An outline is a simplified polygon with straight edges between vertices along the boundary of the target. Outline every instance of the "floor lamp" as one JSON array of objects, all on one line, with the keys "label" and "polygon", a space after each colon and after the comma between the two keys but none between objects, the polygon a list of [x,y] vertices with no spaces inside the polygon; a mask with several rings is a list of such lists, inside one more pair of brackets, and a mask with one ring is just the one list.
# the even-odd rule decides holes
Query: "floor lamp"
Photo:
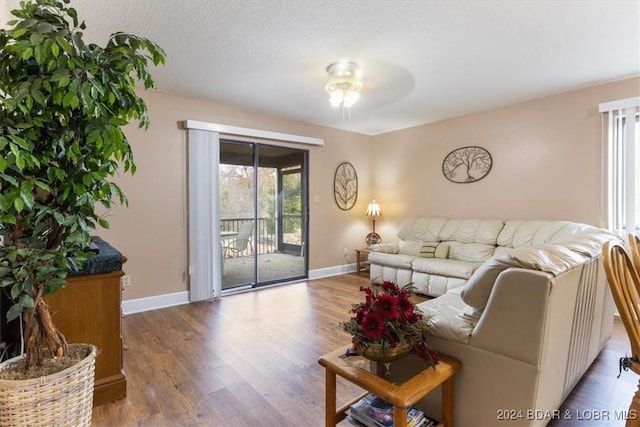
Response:
[{"label": "floor lamp", "polygon": [[381,242],[381,238],[379,234],[375,232],[375,227],[376,217],[382,215],[382,213],[379,204],[374,200],[370,202],[366,211],[366,215],[372,217],[372,232],[366,236],[366,241],[369,246],[376,244]]}]

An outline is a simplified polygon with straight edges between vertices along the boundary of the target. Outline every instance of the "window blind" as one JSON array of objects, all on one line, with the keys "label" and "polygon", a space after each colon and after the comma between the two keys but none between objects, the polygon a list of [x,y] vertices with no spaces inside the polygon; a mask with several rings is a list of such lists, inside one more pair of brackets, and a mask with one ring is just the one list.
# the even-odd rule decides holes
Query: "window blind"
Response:
[{"label": "window blind", "polygon": [[604,197],[605,226],[620,235],[640,231],[640,166],[640,97],[634,97],[600,104],[599,110],[603,115],[603,149],[605,182]]}]

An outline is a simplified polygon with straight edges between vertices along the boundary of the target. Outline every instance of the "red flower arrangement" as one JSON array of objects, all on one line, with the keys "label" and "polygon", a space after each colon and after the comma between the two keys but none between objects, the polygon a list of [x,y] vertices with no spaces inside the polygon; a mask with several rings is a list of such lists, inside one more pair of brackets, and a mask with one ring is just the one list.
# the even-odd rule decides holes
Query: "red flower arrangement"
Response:
[{"label": "red flower arrangement", "polygon": [[365,294],[365,301],[354,305],[350,311],[354,316],[342,324],[344,330],[352,335],[353,350],[360,352],[372,344],[382,345],[383,349],[391,349],[402,343],[412,343],[419,356],[432,366],[439,362],[437,354],[426,345],[424,329],[423,314],[410,300],[413,288],[411,284],[401,287],[390,281],[385,281],[379,286],[360,288]]}]

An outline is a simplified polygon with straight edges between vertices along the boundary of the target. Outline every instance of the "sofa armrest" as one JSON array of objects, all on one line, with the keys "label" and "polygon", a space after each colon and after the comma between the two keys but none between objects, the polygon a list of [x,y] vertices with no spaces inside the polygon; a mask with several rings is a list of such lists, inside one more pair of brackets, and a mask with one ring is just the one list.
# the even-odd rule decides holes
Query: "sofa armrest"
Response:
[{"label": "sofa armrest", "polygon": [[470,344],[480,348],[531,364],[536,365],[540,363],[542,344],[547,313],[549,296],[552,284],[552,276],[545,272],[519,268],[509,268],[501,273],[496,280],[486,307],[472,334]]},{"label": "sofa armrest", "polygon": [[380,244],[375,244],[370,246],[369,249],[373,252],[377,252],[393,254],[398,254],[399,252],[399,244],[397,243],[378,243]]}]

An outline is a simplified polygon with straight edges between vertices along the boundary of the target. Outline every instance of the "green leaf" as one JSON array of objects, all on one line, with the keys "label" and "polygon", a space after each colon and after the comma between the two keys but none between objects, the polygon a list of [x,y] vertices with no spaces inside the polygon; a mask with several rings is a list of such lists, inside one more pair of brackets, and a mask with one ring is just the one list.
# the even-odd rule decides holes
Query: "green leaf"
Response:
[{"label": "green leaf", "polygon": [[68,107],[72,105],[74,98],[78,99],[77,98],[74,92],[69,91],[64,97],[62,103],[63,107]]},{"label": "green leaf", "polygon": [[0,179],[1,179],[7,182],[13,186],[17,188],[18,184],[17,180],[13,177],[9,175],[4,174],[0,174]]},{"label": "green leaf", "polygon": [[26,60],[33,56],[33,48],[30,47],[24,50],[23,49],[21,56],[22,60]]},{"label": "green leaf", "polygon": [[38,20],[33,18],[28,18],[18,22],[17,26],[18,28],[27,29],[34,26],[38,23]]},{"label": "green leaf", "polygon": [[23,310],[23,306],[21,304],[17,303],[13,305],[12,305],[8,311],[6,316],[7,320],[7,321],[11,321],[19,317]]},{"label": "green leaf", "polygon": [[14,199],[14,207],[17,212],[22,212],[22,211],[24,207],[24,203],[22,199],[18,197]]},{"label": "green leaf", "polygon": [[19,299],[19,303],[25,308],[31,308],[35,307],[35,303],[33,298],[30,295],[26,294],[22,294]]},{"label": "green leaf", "polygon": [[31,91],[31,95],[37,103],[44,106],[45,104],[45,100],[44,96],[40,90],[36,89]]},{"label": "green leaf", "polygon": [[19,197],[23,200],[24,204],[29,210],[33,209],[34,203],[34,198],[32,194],[31,193],[27,193],[21,192]]},{"label": "green leaf", "polygon": [[33,46],[43,43],[44,37],[42,34],[38,33],[32,33],[30,37],[30,41]]},{"label": "green leaf", "polygon": [[14,300],[18,299],[19,296],[23,289],[22,288],[22,282],[17,282],[19,283],[14,283],[11,289],[11,298]]},{"label": "green leaf", "polygon": [[2,215],[4,216],[0,217],[0,222],[1,220],[3,224],[7,224],[11,225],[16,224],[16,217],[12,215]]},{"label": "green leaf", "polygon": [[17,28],[12,31],[12,36],[17,39],[18,38],[25,34],[27,31],[27,29],[25,28]]},{"label": "green leaf", "polygon": [[40,33],[48,33],[52,32],[56,30],[55,26],[49,23],[45,22],[42,22],[38,23],[36,31]]},{"label": "green leaf", "polygon": [[24,170],[26,163],[25,164],[25,159],[21,156],[17,157],[16,156],[15,162],[16,166],[21,170]]}]

